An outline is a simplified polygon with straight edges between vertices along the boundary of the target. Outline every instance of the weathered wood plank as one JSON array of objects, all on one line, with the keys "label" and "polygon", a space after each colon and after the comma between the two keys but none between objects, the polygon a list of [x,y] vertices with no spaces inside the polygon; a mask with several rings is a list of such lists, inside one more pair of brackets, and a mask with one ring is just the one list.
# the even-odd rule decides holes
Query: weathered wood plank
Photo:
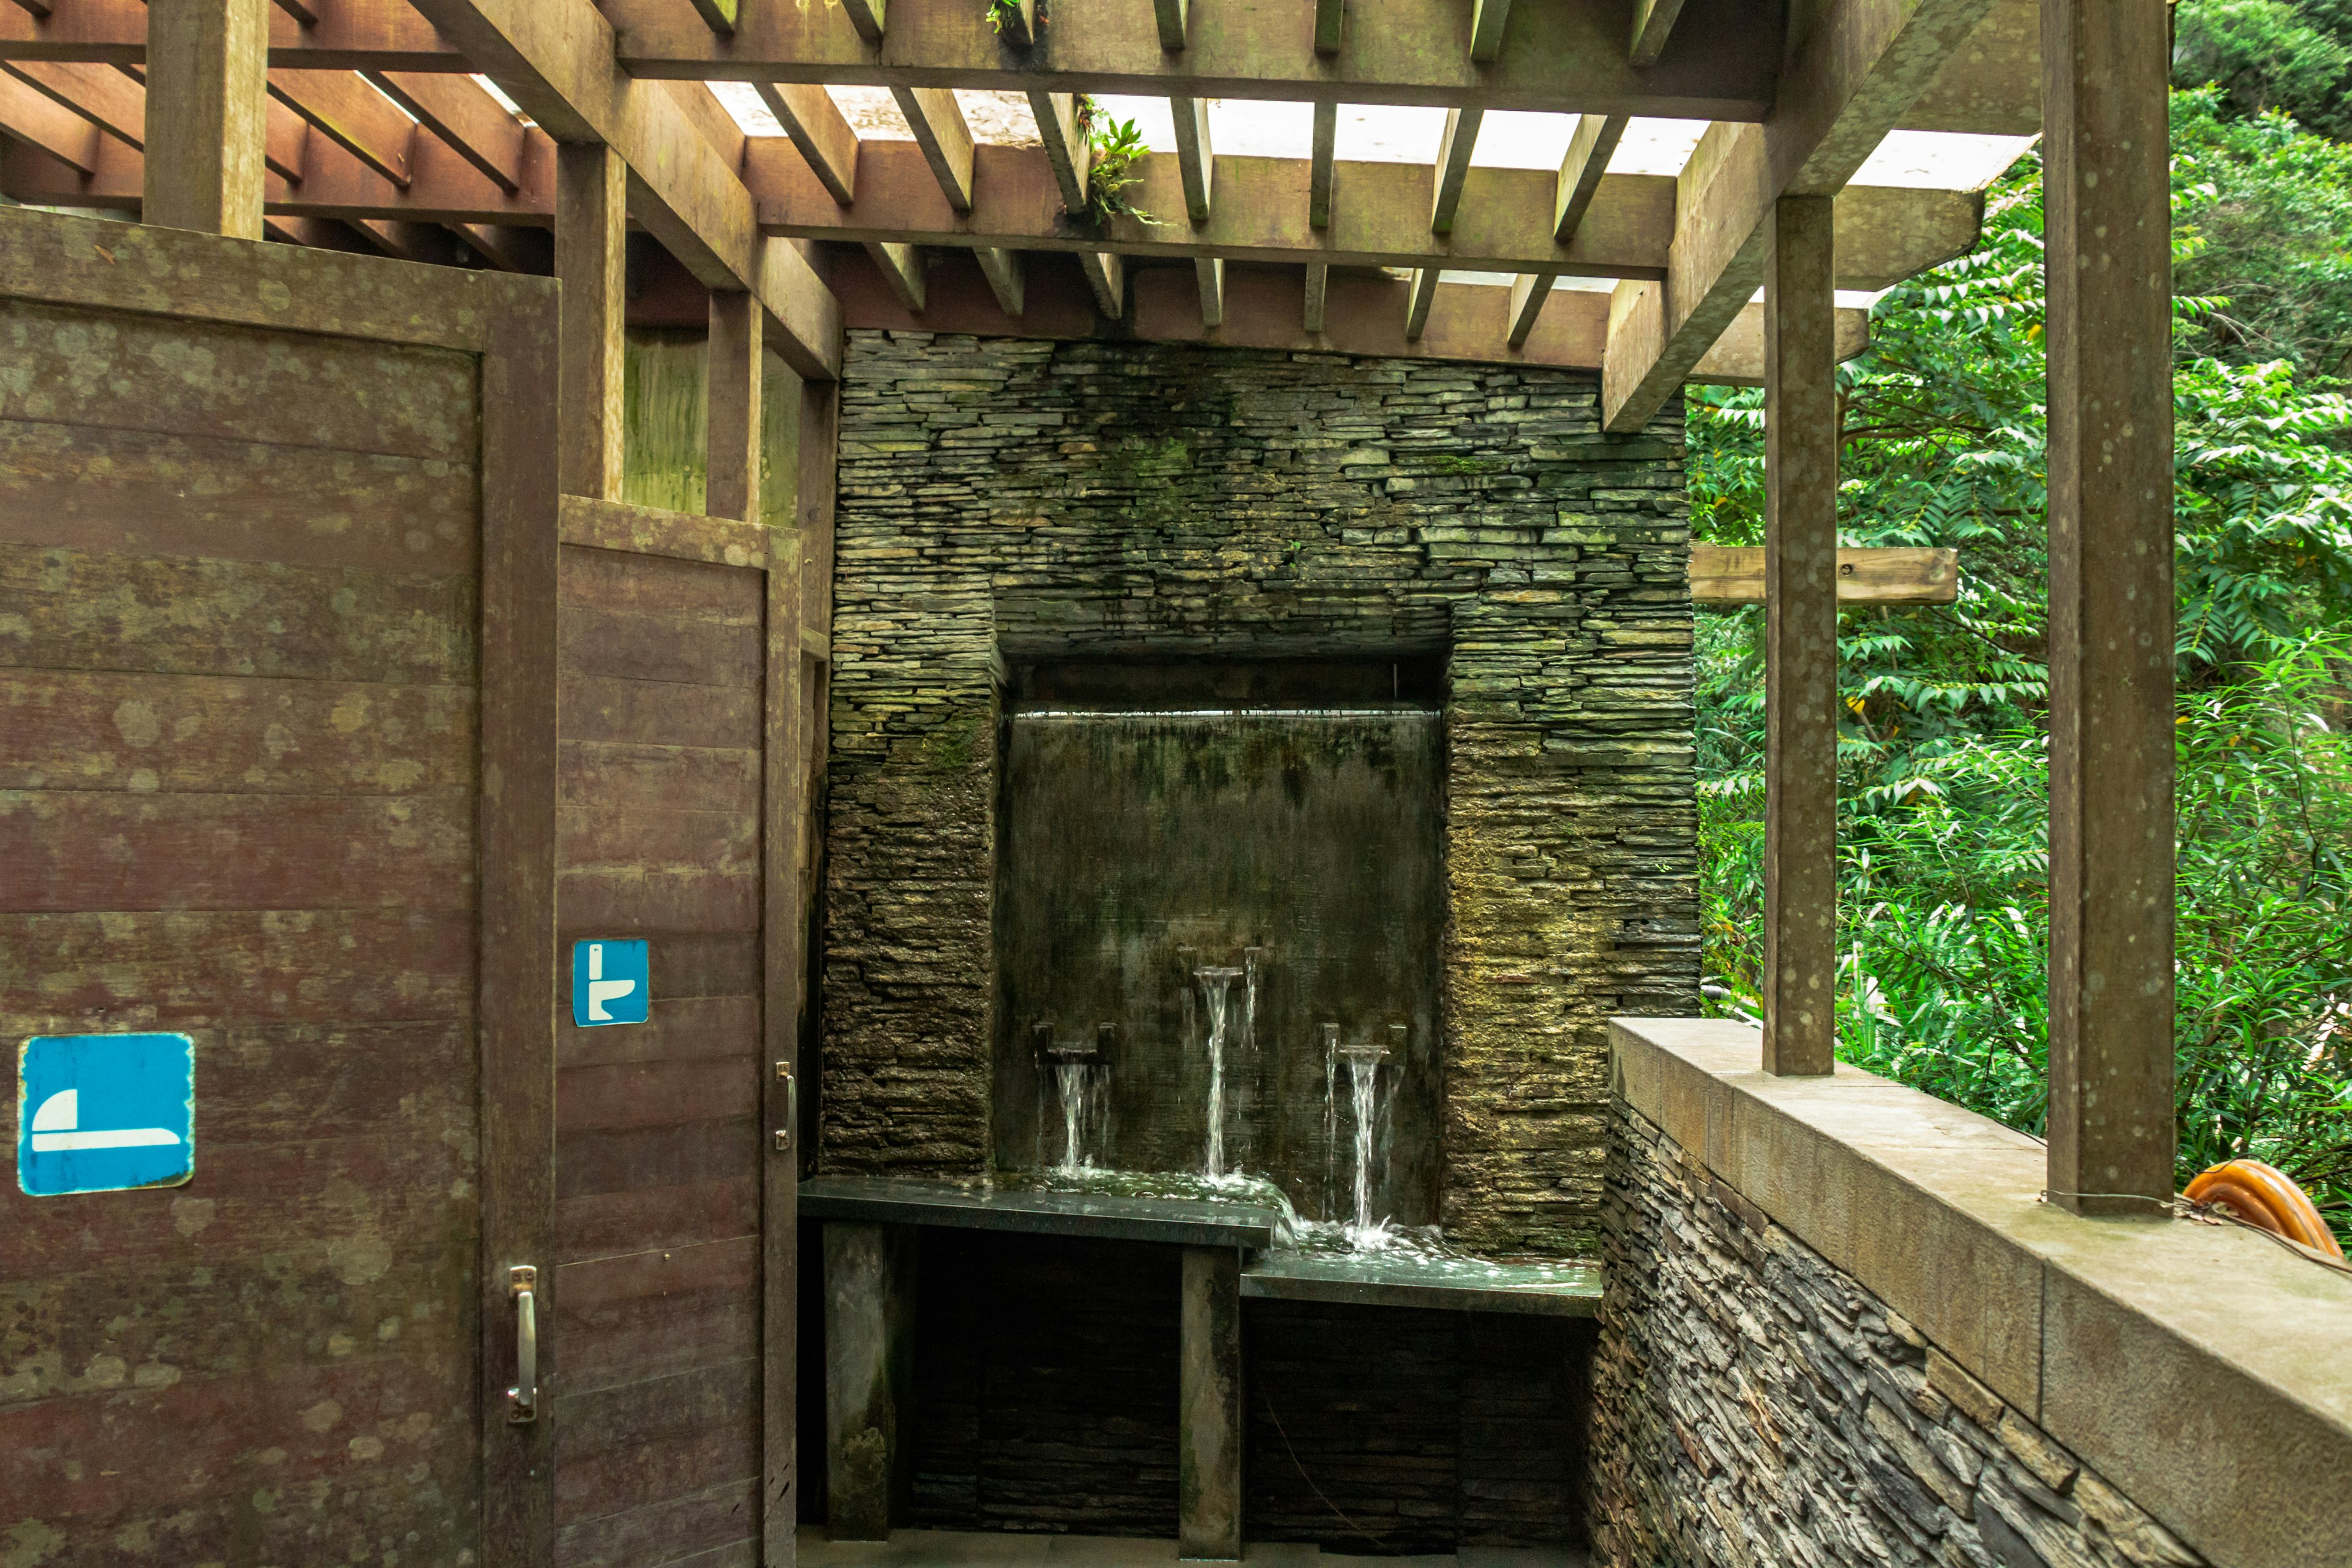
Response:
[{"label": "weathered wood plank", "polygon": [[469,465],[446,461],[26,420],[0,420],[0,543],[468,574],[478,567],[474,474]]},{"label": "weathered wood plank", "polygon": [[[685,1562],[705,1568],[702,1553],[719,1552],[706,1568],[753,1568],[752,1543],[738,1534],[757,1500],[752,1482],[733,1479],[680,1498],[567,1526],[557,1537],[556,1568],[637,1568],[666,1562]],[[725,1553],[731,1547],[740,1553],[730,1560]]]},{"label": "weathered wood plank", "polygon": [[475,921],[455,912],[358,910],[319,911],[212,911],[0,915],[0,1021],[13,1034],[70,1032],[77,1028],[183,1028],[226,1021],[331,1022],[359,1016],[387,1020],[470,1016],[475,986]]},{"label": "weathered wood plank", "polygon": [[557,1078],[557,1124],[560,1135],[581,1131],[614,1130],[730,1119],[752,1114],[758,1107],[761,1085],[755,1059],[747,1052],[731,1057],[682,1061],[669,1060],[562,1068]]},{"label": "weathered wood plank", "polygon": [[566,671],[561,701],[564,734],[584,742],[755,749],[759,744],[759,693],[748,688],[682,686],[672,682],[585,675]]},{"label": "weathered wood plank", "polygon": [[10,741],[0,759],[0,789],[192,791],[277,795],[403,795],[471,788],[474,777],[474,692],[468,688],[44,670],[0,670],[0,723]]},{"label": "weathered wood plank", "polygon": [[746,1361],[609,1387],[592,1394],[562,1398],[558,1419],[558,1513],[562,1522],[573,1522],[703,1490],[717,1482],[756,1475],[756,1363]]},{"label": "weathered wood plank", "polygon": [[[1956,601],[1958,583],[1958,551],[1952,548],[1850,547],[1837,550],[1837,598],[1841,605],[1945,604]],[[1728,605],[1763,602],[1765,591],[1765,552],[1759,547],[1691,546],[1690,576],[1693,601],[1702,605]]]},{"label": "weathered wood plank", "polygon": [[751,570],[658,556],[634,556],[617,552],[572,549],[564,553],[562,588],[563,605],[632,614],[674,616],[687,623],[728,629],[758,628],[762,615],[762,584],[759,574]]},{"label": "weathered wood plank", "polygon": [[94,316],[88,311],[12,300],[0,306],[0,342],[14,374],[0,379],[0,419],[28,419],[470,463],[475,439],[474,365],[459,353],[338,338],[308,340],[293,353],[283,333],[151,316]]},{"label": "weathered wood plank", "polygon": [[734,1121],[681,1123],[638,1129],[576,1131],[564,1138],[558,1161],[558,1197],[566,1199],[593,1194],[679,1187],[741,1179],[757,1169],[758,1121],[747,1118]]},{"label": "weathered wood plank", "polygon": [[749,1173],[675,1185],[625,1189],[565,1196],[558,1203],[559,1255],[566,1259],[605,1255],[626,1248],[680,1245],[751,1233],[761,1226],[761,1200],[756,1178]]},{"label": "weathered wood plank", "polygon": [[667,1247],[564,1264],[562,1286],[564,1316],[557,1326],[574,1351],[566,1394],[575,1397],[602,1388],[723,1363],[740,1365],[752,1359],[758,1316],[758,1236],[747,1234],[711,1241]]},{"label": "weathered wood plank", "polygon": [[768,530],[759,523],[572,495],[563,498],[562,515],[562,540],[568,545],[737,567],[765,568],[768,555]]},{"label": "weathered wood plank", "polygon": [[761,658],[760,636],[757,626],[710,626],[708,622],[678,616],[615,614],[584,607],[568,607],[563,616],[562,636],[563,665],[571,674],[746,689],[754,701]]},{"label": "weathered wood plank", "polygon": [[0,791],[0,862],[10,868],[0,887],[0,910],[18,913],[114,910],[401,908],[470,911],[474,905],[475,804],[469,791],[392,798],[79,791]]},{"label": "weathered wood plank", "polygon": [[761,754],[751,751],[633,745],[567,741],[563,742],[559,784],[562,802],[615,813],[731,813],[749,816],[759,805]]},{"label": "weathered wood plank", "polygon": [[757,995],[696,997],[656,997],[646,1024],[629,1027],[578,1027],[561,1020],[558,1028],[558,1066],[564,1069],[626,1063],[686,1061],[756,1057],[761,1048],[761,1004]]},{"label": "weathered wood plank", "polygon": [[759,891],[757,873],[746,865],[739,868],[687,868],[565,869],[559,878],[564,918],[608,932],[660,931],[750,931],[757,928]]},{"label": "weathered wood plank", "polygon": [[18,618],[0,645],[0,666],[451,685],[472,683],[476,660],[475,584],[468,577],[394,574],[238,562],[134,557],[63,550],[0,549],[0,597]]}]

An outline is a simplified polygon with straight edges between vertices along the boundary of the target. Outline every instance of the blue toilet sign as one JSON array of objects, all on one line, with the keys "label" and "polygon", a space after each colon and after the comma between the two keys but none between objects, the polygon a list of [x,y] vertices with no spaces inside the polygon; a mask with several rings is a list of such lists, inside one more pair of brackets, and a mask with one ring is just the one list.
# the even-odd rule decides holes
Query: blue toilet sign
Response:
[{"label": "blue toilet sign", "polygon": [[572,1007],[575,1025],[582,1027],[645,1023],[649,1016],[649,953],[646,941],[585,940],[575,942],[572,965]]},{"label": "blue toilet sign", "polygon": [[178,1185],[190,1180],[193,1170],[193,1040],[183,1033],[35,1037],[25,1041],[20,1051],[17,1164],[20,1188],[28,1195],[42,1196]]}]

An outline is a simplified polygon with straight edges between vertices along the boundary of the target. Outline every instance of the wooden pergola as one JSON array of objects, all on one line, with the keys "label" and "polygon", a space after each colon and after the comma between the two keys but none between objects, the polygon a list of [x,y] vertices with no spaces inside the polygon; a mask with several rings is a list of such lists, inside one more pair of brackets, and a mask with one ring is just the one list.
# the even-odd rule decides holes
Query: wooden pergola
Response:
[{"label": "wooden pergola", "polygon": [[[1693,378],[1760,383],[1768,389],[1769,735],[1764,1068],[1783,1075],[1829,1072],[1833,1047],[1837,437],[1833,366],[1864,335],[1834,291],[1887,287],[1972,245],[1979,200],[1968,193],[1855,186],[1853,176],[1894,130],[2042,134],[2046,170],[2052,586],[2050,1194],[2084,1212],[2146,1213],[2172,1188],[2172,636],[2167,15],[2162,0],[1020,0],[1020,20],[998,33],[981,0],[1,0],[0,189],[20,203],[134,212],[148,224],[390,254],[554,275],[562,283],[556,441],[567,525],[589,538],[620,492],[625,234],[636,224],[709,290],[709,512],[759,520],[761,354],[773,351],[803,379],[799,563],[815,573],[803,638],[821,651],[829,567],[834,393],[846,326],[1160,340],[1549,364],[1597,374],[1607,429],[1639,431]],[[1076,110],[1087,93],[1153,94],[1171,100],[1179,150],[1142,160],[1134,202],[1157,221],[1087,216],[1089,148]],[[1429,166],[1338,162],[1340,103],[1443,107],[1447,133]],[[1311,157],[1217,156],[1204,105],[1234,98],[1313,103]],[[1481,116],[1503,109],[1580,117],[1557,173],[1473,166]],[[1709,121],[1678,175],[1608,174],[1609,155],[1636,115]],[[976,144],[952,89],[1027,94],[1044,145]],[[860,141],[825,87],[888,88],[914,141]],[[790,138],[747,138],[708,84],[751,82]],[[1515,274],[1508,289],[1444,281],[1449,269]],[[1609,289],[1553,289],[1561,276],[1614,280]]]}]

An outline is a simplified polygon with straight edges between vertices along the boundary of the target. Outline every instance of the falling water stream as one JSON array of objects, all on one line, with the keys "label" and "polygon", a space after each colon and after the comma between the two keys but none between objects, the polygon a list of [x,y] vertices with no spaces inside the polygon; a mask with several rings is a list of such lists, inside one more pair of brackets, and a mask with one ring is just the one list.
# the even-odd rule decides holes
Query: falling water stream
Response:
[{"label": "falling water stream", "polygon": [[1065,1175],[1075,1175],[1091,1165],[1086,1151],[1088,1115],[1090,1065],[1095,1053],[1085,1047],[1055,1046],[1051,1048],[1064,1121],[1065,1139],[1058,1171]]},{"label": "falling water stream", "polygon": [[1227,1041],[1231,982],[1244,973],[1240,967],[1213,966],[1194,970],[1202,984],[1207,1010],[1207,1049],[1210,1069],[1204,1173],[1213,1179],[1225,1176],[1224,1102],[1224,1057]]},{"label": "falling water stream", "polygon": [[1353,1152],[1354,1155],[1353,1193],[1356,1236],[1368,1239],[1373,1231],[1371,1174],[1376,1133],[1378,1071],[1388,1051],[1375,1044],[1345,1047],[1343,1053],[1349,1064],[1354,1126]]}]

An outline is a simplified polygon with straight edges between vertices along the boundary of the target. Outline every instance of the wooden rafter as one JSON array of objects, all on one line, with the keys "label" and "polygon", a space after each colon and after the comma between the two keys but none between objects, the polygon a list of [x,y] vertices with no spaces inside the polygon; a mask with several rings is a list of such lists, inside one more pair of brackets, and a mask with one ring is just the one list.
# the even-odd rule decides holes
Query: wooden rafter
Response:
[{"label": "wooden rafter", "polygon": [[522,189],[530,144],[526,127],[483,87],[467,78],[432,73],[381,72],[371,77],[375,85],[484,174],[510,194]]},{"label": "wooden rafter", "polygon": [[970,212],[972,206],[974,143],[954,92],[940,89],[894,89],[893,95],[950,205],[959,212]]},{"label": "wooden rafter", "polygon": [[632,214],[708,287],[743,289],[760,300],[768,314],[770,341],[799,374],[828,380],[837,375],[841,351],[837,305],[799,251],[760,236],[751,195],[673,97],[651,84],[635,83],[614,62],[612,28],[587,0],[416,0],[420,10],[503,86],[540,125],[561,140],[603,143],[618,151],[632,171]]},{"label": "wooden rafter", "polygon": [[268,73],[268,91],[310,125],[382,176],[404,188],[409,183],[415,124],[384,93],[352,71],[277,69]]},{"label": "wooden rafter", "polygon": [[855,197],[859,140],[829,94],[821,87],[806,84],[761,83],[757,87],[762,101],[777,120],[814,175],[838,204],[848,205]]},{"label": "wooden rafter", "polygon": [[1445,235],[1452,231],[1483,119],[1483,110],[1473,109],[1449,109],[1433,170],[1434,191],[1429,228],[1433,234]]},{"label": "wooden rafter", "polygon": [[1213,153],[1207,100],[1181,97],[1170,100],[1187,214],[1193,224],[1205,223],[1210,216],[1213,196]]},{"label": "wooden rafter", "polygon": [[1655,413],[1762,282],[1767,223],[1779,195],[1836,194],[1909,110],[1948,57],[1985,16],[1992,0],[1847,0],[1828,9],[1784,77],[1778,109],[1769,124],[1710,126],[1679,177],[1676,226],[1668,279],[1650,289],[1656,298],[1625,312],[1626,335],[1612,340],[1604,374],[1603,412],[1608,429],[1638,429]]}]

